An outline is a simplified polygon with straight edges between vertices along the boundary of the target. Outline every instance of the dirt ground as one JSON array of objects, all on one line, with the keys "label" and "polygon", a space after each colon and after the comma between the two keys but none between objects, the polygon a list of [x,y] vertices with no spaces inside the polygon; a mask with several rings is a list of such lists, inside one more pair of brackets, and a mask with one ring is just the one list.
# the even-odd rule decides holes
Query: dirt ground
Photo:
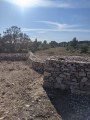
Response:
[{"label": "dirt ground", "polygon": [[51,103],[45,91],[42,86],[43,82],[43,76],[39,74],[34,71],[24,62],[18,62],[2,61],[4,62],[0,62],[0,120],[61,120],[61,118],[57,113],[54,107]]},{"label": "dirt ground", "polygon": [[61,56],[59,57],[64,56],[77,56],[90,57],[90,55],[88,54],[84,54],[82,53],[81,55],[80,51],[77,50],[73,51],[67,51],[65,47],[55,47],[57,48],[52,48],[44,50],[40,50],[35,52],[35,55],[43,60],[46,60],[48,57],[53,56]]}]

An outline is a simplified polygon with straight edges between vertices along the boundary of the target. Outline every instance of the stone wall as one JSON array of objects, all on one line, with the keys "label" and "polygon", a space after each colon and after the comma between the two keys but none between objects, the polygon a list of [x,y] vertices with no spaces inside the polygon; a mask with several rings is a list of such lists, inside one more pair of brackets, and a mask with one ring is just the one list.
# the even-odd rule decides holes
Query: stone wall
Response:
[{"label": "stone wall", "polygon": [[69,90],[73,93],[81,93],[90,94],[90,58],[79,57],[75,56],[71,57],[72,56],[64,57],[66,56],[60,57],[52,57],[44,61],[42,61],[33,54],[30,51],[29,56],[28,62],[34,70],[42,74],[44,73],[44,81],[43,86],[45,87],[52,88],[56,89]]},{"label": "stone wall", "polygon": [[28,59],[29,55],[28,53],[0,53],[0,60],[4,60],[9,61],[9,60],[13,61],[17,61],[26,60]]},{"label": "stone wall", "polygon": [[36,71],[42,74],[44,73],[44,61],[40,61],[42,60],[38,58],[31,52],[29,52],[29,57],[27,62],[29,65],[30,66]]},{"label": "stone wall", "polygon": [[36,71],[42,74],[44,74],[44,81],[43,85],[46,87],[59,89],[68,90],[69,90],[74,93],[81,93],[90,94],[90,58],[76,57],[64,57],[66,56],[60,57],[52,57],[44,61],[43,61],[35,56],[33,53],[30,52],[28,53],[9,54],[0,54],[0,60],[13,60],[11,61],[20,60],[27,60],[28,65]]},{"label": "stone wall", "polygon": [[62,58],[58,57],[60,58],[51,58],[46,60],[44,68],[44,86],[47,87],[52,88],[56,88],[66,90],[64,89],[68,90],[71,90],[71,92],[80,93],[90,94],[90,58],[76,57],[60,57]]}]

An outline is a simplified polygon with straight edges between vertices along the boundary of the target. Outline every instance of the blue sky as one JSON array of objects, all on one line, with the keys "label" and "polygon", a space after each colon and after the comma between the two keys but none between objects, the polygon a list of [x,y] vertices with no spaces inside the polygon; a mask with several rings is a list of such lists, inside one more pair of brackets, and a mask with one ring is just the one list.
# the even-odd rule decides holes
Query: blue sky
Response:
[{"label": "blue sky", "polygon": [[55,40],[59,42],[72,40],[73,37],[77,37],[78,40],[90,40],[90,0],[0,0],[0,33],[10,26],[15,25],[19,27],[21,27],[22,31],[26,33],[33,39],[37,38],[39,40],[49,40],[47,41]]}]

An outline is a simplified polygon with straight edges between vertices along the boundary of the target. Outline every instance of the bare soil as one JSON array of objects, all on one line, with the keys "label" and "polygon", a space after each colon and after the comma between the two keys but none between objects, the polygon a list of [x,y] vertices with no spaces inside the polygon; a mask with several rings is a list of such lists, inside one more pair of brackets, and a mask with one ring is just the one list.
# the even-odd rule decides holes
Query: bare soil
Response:
[{"label": "bare soil", "polygon": [[4,62],[0,62],[0,120],[61,120],[61,118],[57,113],[54,107],[51,103],[48,96],[43,88],[42,83],[43,85],[43,76],[39,74],[34,71],[24,62],[19,61],[21,62],[2,61]]}]

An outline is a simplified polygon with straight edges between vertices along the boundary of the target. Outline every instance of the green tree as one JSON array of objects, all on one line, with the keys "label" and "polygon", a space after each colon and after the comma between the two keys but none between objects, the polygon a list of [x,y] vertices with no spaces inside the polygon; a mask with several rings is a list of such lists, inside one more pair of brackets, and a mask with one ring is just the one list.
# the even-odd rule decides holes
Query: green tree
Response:
[{"label": "green tree", "polygon": [[28,35],[24,33],[22,33],[20,28],[16,26],[12,26],[12,27],[5,29],[7,30],[3,32],[3,36],[1,42],[1,44],[3,52],[21,52],[26,50],[27,51],[28,50],[28,46],[30,45],[28,45],[31,41]]},{"label": "green tree", "polygon": [[74,49],[76,49],[78,46],[78,41],[75,36],[71,42],[70,40],[70,46]]},{"label": "green tree", "polygon": [[52,48],[58,47],[59,45],[56,41],[52,41],[49,43]]},{"label": "green tree", "polygon": [[1,33],[0,35],[0,41],[1,39]]},{"label": "green tree", "polygon": [[89,51],[89,46],[87,45],[82,45],[81,47],[81,51],[79,52],[84,53],[88,53]]},{"label": "green tree", "polygon": [[16,38],[19,38],[20,32],[21,34],[21,29],[20,28],[16,26],[12,26],[12,27],[6,29],[6,31],[4,33],[5,38],[7,35],[7,37],[10,36],[12,38],[10,40],[15,43],[16,43]]}]

